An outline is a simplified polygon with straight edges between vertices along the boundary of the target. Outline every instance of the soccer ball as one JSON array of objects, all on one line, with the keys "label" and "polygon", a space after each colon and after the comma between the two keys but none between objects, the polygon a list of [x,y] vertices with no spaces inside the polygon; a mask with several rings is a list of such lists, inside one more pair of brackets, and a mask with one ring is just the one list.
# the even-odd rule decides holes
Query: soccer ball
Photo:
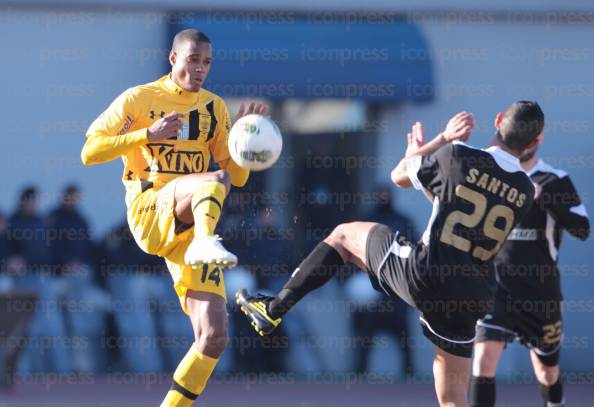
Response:
[{"label": "soccer ball", "polygon": [[239,166],[255,171],[260,171],[270,168],[279,158],[282,148],[282,138],[281,133],[278,127],[273,121],[266,117],[255,114],[250,114],[239,119],[231,128],[228,140],[228,146],[231,157]]}]

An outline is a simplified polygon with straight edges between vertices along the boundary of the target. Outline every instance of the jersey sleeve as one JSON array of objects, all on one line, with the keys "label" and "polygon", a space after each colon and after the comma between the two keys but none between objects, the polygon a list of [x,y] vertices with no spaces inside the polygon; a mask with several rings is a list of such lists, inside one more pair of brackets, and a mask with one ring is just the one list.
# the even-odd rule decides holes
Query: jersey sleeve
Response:
[{"label": "jersey sleeve", "polygon": [[86,134],[87,139],[85,144],[81,153],[81,158],[84,164],[87,165],[110,161],[115,159],[123,155],[130,149],[148,142],[147,129],[132,130],[138,118],[138,114],[136,102],[137,97],[134,94],[133,89],[129,89],[116,98],[112,103],[91,125]]},{"label": "jersey sleeve", "polygon": [[432,154],[424,156],[412,156],[407,161],[407,173],[414,187],[419,190],[425,190],[429,192],[433,195],[437,195],[443,185],[445,176],[449,171],[454,152],[452,143],[450,143],[443,146]]},{"label": "jersey sleeve", "polygon": [[228,138],[231,126],[231,121],[229,112],[225,102],[221,100],[220,102],[220,106],[217,110],[217,119],[220,124],[216,126],[215,136],[209,141],[209,149],[215,161],[220,164],[230,158],[228,147]]},{"label": "jersey sleeve", "polygon": [[585,206],[582,202],[578,193],[568,175],[556,179],[544,185],[541,195],[541,199],[545,208],[549,211],[556,221],[571,234],[576,237],[583,240],[587,239],[590,233],[590,227],[589,218]]},{"label": "jersey sleeve", "polygon": [[231,184],[238,187],[244,186],[249,178],[249,170],[239,166],[231,159],[228,147],[228,139],[231,126],[231,118],[227,107],[224,101],[221,100],[221,106],[218,111],[219,122],[223,125],[218,125],[215,135],[211,141],[210,140],[209,148],[214,159],[220,167],[226,170],[230,177]]}]

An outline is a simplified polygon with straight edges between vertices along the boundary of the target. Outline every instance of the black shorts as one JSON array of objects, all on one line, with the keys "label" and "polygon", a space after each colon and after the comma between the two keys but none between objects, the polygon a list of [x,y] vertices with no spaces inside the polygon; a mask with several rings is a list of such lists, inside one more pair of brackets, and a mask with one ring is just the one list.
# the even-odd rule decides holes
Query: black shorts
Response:
[{"label": "black shorts", "polygon": [[548,366],[558,366],[563,334],[562,327],[561,299],[520,299],[512,296],[502,289],[498,289],[496,293],[493,311],[477,322],[476,333],[477,341],[491,340],[509,342],[515,339],[535,352],[541,362]]},{"label": "black shorts", "polygon": [[378,224],[371,229],[367,238],[366,247],[366,265],[368,269],[368,275],[372,285],[375,289],[392,297],[399,297],[410,305],[421,311],[420,322],[425,336],[438,347],[449,353],[463,357],[471,358],[475,334],[475,327],[477,319],[481,316],[473,312],[449,312],[447,308],[448,300],[447,296],[448,286],[439,287],[439,293],[434,292],[430,284],[423,280],[423,273],[418,273],[420,265],[426,261],[427,253],[425,245],[411,243],[385,225]]}]

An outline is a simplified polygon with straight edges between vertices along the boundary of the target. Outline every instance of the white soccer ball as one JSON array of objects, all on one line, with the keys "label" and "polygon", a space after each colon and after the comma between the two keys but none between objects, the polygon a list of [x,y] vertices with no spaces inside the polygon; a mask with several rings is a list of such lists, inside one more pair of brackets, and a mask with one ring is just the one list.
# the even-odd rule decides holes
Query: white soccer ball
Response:
[{"label": "white soccer ball", "polygon": [[230,131],[228,142],[228,146],[231,157],[239,166],[255,171],[260,171],[270,168],[279,158],[282,148],[282,136],[278,127],[273,121],[266,117],[255,114],[251,114],[241,118],[235,122]]}]

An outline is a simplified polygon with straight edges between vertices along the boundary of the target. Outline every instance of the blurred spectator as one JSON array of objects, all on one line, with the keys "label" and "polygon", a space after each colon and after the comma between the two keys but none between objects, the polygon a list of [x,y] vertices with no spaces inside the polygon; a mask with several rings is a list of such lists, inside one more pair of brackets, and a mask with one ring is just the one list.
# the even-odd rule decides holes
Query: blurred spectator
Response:
[{"label": "blurred spectator", "polygon": [[100,261],[101,275],[105,280],[111,294],[111,307],[118,336],[105,338],[105,346],[108,350],[119,353],[122,359],[124,370],[140,373],[171,371],[188,350],[193,341],[193,334],[189,323],[182,310],[174,290],[172,280],[167,271],[164,261],[158,257],[146,254],[138,246],[134,240],[125,219],[107,235],[102,245],[104,256]]},{"label": "blurred spectator", "polygon": [[79,209],[80,193],[76,185],[70,184],[63,191],[60,203],[47,217],[47,241],[50,248],[53,274],[57,275],[63,289],[59,298],[61,310],[66,323],[67,334],[73,344],[77,343],[81,346],[73,345],[71,350],[73,369],[78,372],[90,373],[102,369],[103,356],[101,346],[101,337],[104,333],[107,311],[109,304],[108,295],[96,285],[95,271],[92,266],[93,256],[93,245],[88,224]]},{"label": "blurred spectator", "polygon": [[277,216],[270,208],[249,206],[242,208],[236,195],[231,194],[226,202],[225,213],[221,218],[217,231],[226,243],[226,247],[238,256],[238,265],[251,273],[255,281],[256,286],[273,290],[283,285],[289,275],[288,264],[290,260],[287,255],[293,242],[289,240],[284,228],[280,226]]},{"label": "blurred spectator", "polygon": [[10,260],[13,255],[13,247],[8,235],[8,222],[4,214],[0,213],[0,294],[6,292],[10,291],[13,285],[9,270],[9,264]]},{"label": "blurred spectator", "polygon": [[[30,310],[34,308],[35,298],[34,293],[14,293],[13,274],[18,273],[18,269],[23,267],[23,263],[13,256],[14,252],[12,242],[9,238],[8,227],[8,222],[5,216],[0,213],[0,387],[10,387],[13,383],[13,376],[17,360],[23,349],[22,343],[26,342],[29,321],[32,313]],[[7,341],[8,336],[13,340]]]},{"label": "blurred spectator", "polygon": [[71,184],[65,188],[62,195],[60,204],[47,216],[48,240],[53,266],[58,274],[62,274],[84,265],[88,266],[92,264],[92,254],[93,246],[88,223],[79,210],[78,206],[80,201],[80,193],[76,185]]},{"label": "blurred spectator", "polygon": [[30,329],[26,348],[17,370],[22,374],[29,374],[33,372],[54,372],[63,373],[71,371],[72,367],[67,341],[65,322],[59,310],[60,300],[65,290],[64,283],[51,274],[51,258],[47,240],[47,228],[42,218],[38,213],[38,193],[35,187],[29,186],[21,192],[15,213],[9,218],[9,230],[8,235],[13,245],[14,251],[11,261],[12,262],[14,289],[35,292],[38,297],[37,305]]},{"label": "blurred spectator", "polygon": [[[354,370],[361,374],[369,369],[369,354],[372,349],[364,344],[373,344],[373,336],[383,332],[394,337],[402,353],[402,371],[407,375],[411,375],[413,371],[412,351],[410,347],[409,332],[407,321],[408,307],[402,300],[389,298],[374,290],[365,276],[359,274],[349,279],[346,289],[348,299],[358,305],[352,315],[352,329],[356,338],[365,338],[369,340],[356,341]],[[373,194],[377,199],[376,206],[367,217],[368,221],[382,223],[401,233],[412,241],[416,241],[417,235],[413,223],[408,217],[393,208],[391,196],[392,188],[388,186],[377,186]]]},{"label": "blurred spectator", "polygon": [[359,273],[348,279],[346,287],[347,297],[351,303],[355,304],[351,317],[354,340],[354,371],[360,374],[370,370],[370,354],[372,350],[372,345],[379,342],[374,340],[374,336],[382,333],[394,337],[402,356],[401,370],[404,375],[411,376],[414,371],[407,321],[408,307],[403,301],[389,298],[381,294],[370,287],[367,276]]},{"label": "blurred spectator", "polygon": [[[288,242],[281,239],[279,226],[275,223],[273,214],[266,208],[260,208],[253,214],[253,208],[243,212],[235,200],[231,199],[225,215],[221,219],[219,230],[228,248],[238,255],[238,266],[225,272],[225,282],[228,298],[234,298],[235,292],[241,288],[256,290],[260,287],[266,289],[274,289],[285,281],[289,272],[281,273],[279,263],[285,262]],[[237,310],[230,313],[229,335],[231,340],[231,349],[225,353],[231,353],[232,359],[229,368],[234,371],[253,372],[277,372],[285,370],[286,348],[287,340],[283,324],[271,335],[265,338],[256,336],[248,320]],[[235,308],[234,303],[229,304]]]},{"label": "blurred spectator", "polygon": [[0,212],[0,260],[5,261],[12,253],[11,243],[8,238],[8,222],[4,214]]},{"label": "blurred spectator", "polygon": [[246,232],[250,233],[244,241],[248,243],[247,252],[250,254],[245,258],[245,263],[250,269],[255,276],[260,287],[264,287],[274,292],[281,289],[286,282],[292,272],[289,268],[292,260],[290,257],[292,244],[294,240],[293,234],[288,232],[287,228],[283,228],[280,224],[277,214],[269,208],[260,208],[257,213]]},{"label": "blurred spectator", "polygon": [[396,189],[389,185],[379,185],[374,188],[373,196],[376,200],[375,206],[366,217],[365,220],[384,224],[388,226],[393,230],[399,231],[403,235],[410,241],[415,242],[419,236],[415,226],[411,219],[396,208],[392,198],[392,192]]},{"label": "blurred spectator", "polygon": [[10,227],[9,234],[14,246],[14,254],[22,259],[28,271],[49,271],[50,267],[50,253],[48,245],[46,241],[47,237],[47,228],[41,216],[37,213],[38,209],[38,192],[35,187],[29,186],[21,192],[16,210],[9,220]]}]

